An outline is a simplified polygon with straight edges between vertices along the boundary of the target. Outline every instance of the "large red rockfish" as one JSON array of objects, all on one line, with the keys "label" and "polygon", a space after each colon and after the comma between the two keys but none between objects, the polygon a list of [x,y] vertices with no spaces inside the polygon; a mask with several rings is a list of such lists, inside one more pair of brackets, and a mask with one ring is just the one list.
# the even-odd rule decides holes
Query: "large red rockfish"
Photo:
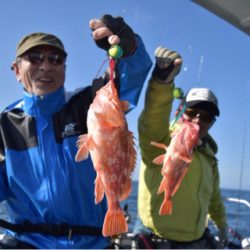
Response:
[{"label": "large red rockfish", "polygon": [[158,194],[164,192],[164,197],[159,213],[161,215],[168,215],[172,213],[172,198],[178,189],[188,169],[190,163],[192,159],[192,153],[194,146],[198,143],[199,125],[191,122],[185,121],[178,124],[178,128],[171,134],[171,141],[168,147],[164,144],[153,142],[150,143],[155,146],[166,150],[166,153],[157,157],[153,161],[153,163],[163,165],[161,172],[163,177],[158,190]]},{"label": "large red rockfish", "polygon": [[124,214],[120,206],[119,201],[126,199],[131,191],[131,174],[135,167],[136,157],[133,134],[128,130],[128,126],[125,117],[125,112],[128,108],[128,103],[124,101],[120,101],[113,81],[111,80],[97,92],[93,102],[90,106],[88,113],[87,120],[88,134],[81,135],[77,143],[78,147],[78,151],[75,157],[76,161],[80,161],[86,159],[90,153],[97,176],[95,180],[95,201],[97,205],[103,198],[105,193],[107,198],[108,208],[104,221],[102,232],[104,236],[112,236],[127,232],[128,228]]}]

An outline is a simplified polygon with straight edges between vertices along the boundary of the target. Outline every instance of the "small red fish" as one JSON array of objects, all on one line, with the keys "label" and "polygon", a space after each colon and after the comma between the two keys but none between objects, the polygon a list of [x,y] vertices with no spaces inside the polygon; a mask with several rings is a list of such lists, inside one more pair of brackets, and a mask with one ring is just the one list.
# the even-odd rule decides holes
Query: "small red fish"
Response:
[{"label": "small red fish", "polygon": [[86,159],[90,153],[97,175],[95,181],[95,200],[96,204],[100,202],[106,193],[108,208],[104,221],[102,233],[105,237],[116,235],[127,232],[128,228],[126,220],[123,211],[120,206],[119,202],[127,198],[131,190],[131,174],[135,167],[136,159],[136,154],[133,134],[129,131],[124,112],[128,109],[128,102],[120,101],[113,81],[111,79],[107,84],[98,91],[94,100],[89,109],[87,120],[88,134],[81,135],[77,143],[78,151],[75,157],[76,162]]},{"label": "small red fish", "polygon": [[164,192],[164,199],[160,208],[159,215],[170,215],[172,212],[172,198],[178,189],[188,169],[190,163],[192,159],[192,153],[194,146],[198,144],[199,125],[188,121],[183,121],[179,126],[179,128],[171,134],[172,139],[168,147],[162,143],[151,142],[151,144],[155,146],[166,150],[166,153],[159,156],[154,159],[153,163],[163,165],[161,172],[163,177],[158,190],[158,194]]}]

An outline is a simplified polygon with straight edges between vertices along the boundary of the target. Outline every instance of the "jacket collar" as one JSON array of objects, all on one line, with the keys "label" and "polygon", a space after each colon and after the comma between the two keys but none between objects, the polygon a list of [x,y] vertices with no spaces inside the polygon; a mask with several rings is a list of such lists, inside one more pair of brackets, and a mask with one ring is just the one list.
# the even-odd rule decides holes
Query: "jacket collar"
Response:
[{"label": "jacket collar", "polygon": [[50,115],[58,111],[62,108],[65,103],[65,92],[64,87],[62,87],[52,93],[46,94],[42,96],[37,96],[30,93],[24,90],[24,111],[30,115],[34,116],[41,115],[43,116]]}]

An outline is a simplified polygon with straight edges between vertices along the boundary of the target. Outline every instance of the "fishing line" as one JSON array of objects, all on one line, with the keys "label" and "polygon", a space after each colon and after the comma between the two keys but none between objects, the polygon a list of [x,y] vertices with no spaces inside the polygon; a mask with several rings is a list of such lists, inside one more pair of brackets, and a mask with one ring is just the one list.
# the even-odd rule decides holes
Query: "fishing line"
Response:
[{"label": "fishing line", "polygon": [[[244,123],[243,136],[242,149],[242,153],[240,173],[240,180],[238,193],[238,197],[239,201],[241,199],[242,191],[243,172],[245,159],[245,153],[246,137],[247,124],[247,120],[246,117]],[[239,221],[240,204],[240,202],[237,203],[236,221],[236,232],[238,231]]]},{"label": "fishing line", "polygon": [[200,83],[201,75],[203,67],[204,60],[204,56],[202,55],[201,54],[200,59],[199,65],[196,81],[197,85],[201,84]]},{"label": "fishing line", "polygon": [[99,68],[96,74],[95,79],[99,76],[100,72],[104,65],[109,59],[107,57],[102,63]]},{"label": "fishing line", "polygon": [[173,122],[171,123],[170,128],[171,130],[172,128],[173,130],[174,126],[181,116],[185,113],[186,109],[186,104],[184,101],[184,103],[181,110],[180,110],[178,114],[175,118]]},{"label": "fishing line", "polygon": [[[240,180],[238,194],[238,199],[241,200],[242,191],[243,175],[244,166],[245,160],[245,155],[246,143],[247,125],[247,116],[245,116],[243,132],[242,150],[242,154],[240,172]],[[239,201],[237,205],[236,222],[236,231],[238,230],[239,222],[240,204],[240,202]],[[249,102],[247,101],[249,96],[249,89],[250,81],[248,81],[247,90],[246,100],[249,107]],[[248,110],[250,109],[245,109]]]}]

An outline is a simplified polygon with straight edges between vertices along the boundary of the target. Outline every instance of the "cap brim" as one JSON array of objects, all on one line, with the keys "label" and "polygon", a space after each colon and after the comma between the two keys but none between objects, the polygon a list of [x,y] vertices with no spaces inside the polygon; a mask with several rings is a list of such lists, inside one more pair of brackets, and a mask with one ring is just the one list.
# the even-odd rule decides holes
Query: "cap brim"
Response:
[{"label": "cap brim", "polygon": [[59,47],[52,44],[44,43],[40,43],[38,44],[34,44],[31,46],[27,46],[24,50],[19,52],[19,53],[16,54],[16,57],[18,57],[22,55],[28,51],[37,47],[44,46],[52,47],[52,48],[56,49],[61,52],[65,55],[66,58],[67,54],[67,53]]},{"label": "cap brim", "polygon": [[189,108],[196,106],[198,106],[198,104],[200,104],[204,103],[208,106],[210,107],[205,109],[211,112],[216,116],[219,116],[220,114],[220,112],[218,108],[214,103],[206,101],[189,101],[191,102],[186,102],[186,107]]}]

